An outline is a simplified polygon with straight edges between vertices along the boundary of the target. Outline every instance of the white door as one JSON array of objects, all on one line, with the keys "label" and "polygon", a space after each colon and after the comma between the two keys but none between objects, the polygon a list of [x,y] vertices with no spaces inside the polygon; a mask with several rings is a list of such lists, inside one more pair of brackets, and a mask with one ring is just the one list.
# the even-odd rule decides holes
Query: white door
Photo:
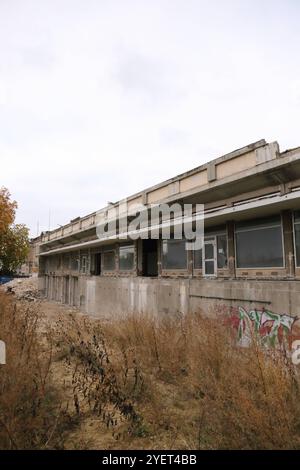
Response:
[{"label": "white door", "polygon": [[204,247],[203,266],[203,270],[204,276],[210,276],[212,277],[217,275],[217,250],[216,237],[210,237],[204,240]]}]

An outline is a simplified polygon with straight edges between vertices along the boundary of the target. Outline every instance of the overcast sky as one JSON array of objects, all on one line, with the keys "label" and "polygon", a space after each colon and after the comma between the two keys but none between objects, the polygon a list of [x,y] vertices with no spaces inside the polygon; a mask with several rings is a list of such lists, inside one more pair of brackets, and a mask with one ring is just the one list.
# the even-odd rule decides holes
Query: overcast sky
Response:
[{"label": "overcast sky", "polygon": [[49,209],[51,213],[51,230],[75,217],[100,209],[109,201],[115,201],[254,141],[264,138],[269,141],[278,140],[282,150],[300,145],[300,0],[294,0],[208,0],[0,0],[0,186],[7,186],[19,204],[17,222],[26,223],[36,236],[38,220],[40,230],[48,230]]}]

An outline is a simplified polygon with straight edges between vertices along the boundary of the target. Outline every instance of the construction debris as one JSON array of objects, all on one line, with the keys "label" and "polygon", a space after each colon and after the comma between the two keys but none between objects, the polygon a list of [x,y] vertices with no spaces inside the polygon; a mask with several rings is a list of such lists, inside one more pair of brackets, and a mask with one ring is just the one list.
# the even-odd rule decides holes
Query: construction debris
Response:
[{"label": "construction debris", "polygon": [[29,277],[31,278],[15,279],[5,284],[2,288],[8,293],[12,295],[15,295],[18,300],[36,301],[39,297],[38,286],[38,277]]}]

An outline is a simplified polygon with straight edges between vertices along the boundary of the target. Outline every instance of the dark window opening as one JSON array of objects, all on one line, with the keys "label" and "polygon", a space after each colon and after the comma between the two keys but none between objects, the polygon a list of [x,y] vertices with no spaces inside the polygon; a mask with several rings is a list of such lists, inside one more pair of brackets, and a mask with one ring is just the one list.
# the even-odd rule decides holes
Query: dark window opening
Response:
[{"label": "dark window opening", "polygon": [[114,271],[115,269],[115,252],[113,249],[112,251],[108,251],[103,253],[103,267],[104,271]]},{"label": "dark window opening", "polygon": [[163,240],[162,251],[162,263],[163,269],[187,269],[187,262],[186,239],[179,239],[181,240],[174,239],[168,240]]},{"label": "dark window opening", "polygon": [[158,241],[153,239],[146,239],[142,241],[142,251],[143,255],[142,260],[142,276],[156,277],[158,274]]},{"label": "dark window opening", "polygon": [[94,264],[95,262],[94,269],[94,274],[97,275],[101,275],[101,253],[96,253],[94,259]]},{"label": "dark window opening", "polygon": [[236,242],[236,246],[237,268],[265,268],[284,267],[283,256],[281,221],[280,217],[268,217],[270,218],[260,219],[237,223],[235,232]]}]

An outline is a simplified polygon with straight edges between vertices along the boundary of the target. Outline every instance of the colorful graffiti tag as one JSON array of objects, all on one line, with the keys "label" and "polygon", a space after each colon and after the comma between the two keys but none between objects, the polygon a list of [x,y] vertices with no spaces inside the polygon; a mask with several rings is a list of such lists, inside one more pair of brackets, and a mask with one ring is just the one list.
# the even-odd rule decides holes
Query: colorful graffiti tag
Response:
[{"label": "colorful graffiti tag", "polygon": [[299,318],[285,314],[278,314],[266,309],[251,309],[247,311],[244,307],[239,307],[237,311],[231,312],[230,317],[230,324],[237,329],[239,345],[244,346],[248,346],[251,342],[254,333],[259,334],[263,343],[274,346],[277,343],[281,344],[286,340],[290,346],[295,338],[300,338],[300,331]]}]

